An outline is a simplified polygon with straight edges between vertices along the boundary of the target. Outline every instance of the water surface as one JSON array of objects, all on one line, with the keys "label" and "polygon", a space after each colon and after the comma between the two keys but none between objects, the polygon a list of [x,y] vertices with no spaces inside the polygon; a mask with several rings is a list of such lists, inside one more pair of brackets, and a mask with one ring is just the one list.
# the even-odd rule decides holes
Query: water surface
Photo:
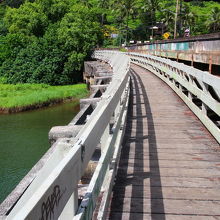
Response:
[{"label": "water surface", "polygon": [[14,188],[33,166],[49,148],[48,137],[48,133],[51,127],[58,125],[65,125],[69,123],[73,117],[77,114],[79,110],[79,106],[77,102],[72,102],[38,110],[8,115],[0,115],[0,204],[4,199]]}]

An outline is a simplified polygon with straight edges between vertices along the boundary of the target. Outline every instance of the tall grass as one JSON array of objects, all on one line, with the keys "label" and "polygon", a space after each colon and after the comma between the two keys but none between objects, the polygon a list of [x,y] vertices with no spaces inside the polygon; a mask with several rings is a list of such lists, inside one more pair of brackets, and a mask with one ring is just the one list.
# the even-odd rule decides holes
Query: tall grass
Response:
[{"label": "tall grass", "polygon": [[51,102],[62,99],[73,98],[81,98],[87,95],[88,93],[87,89],[85,84],[80,84],[64,86],[51,86],[43,84],[20,84],[14,85],[4,84],[0,84],[0,108],[4,109],[7,108],[26,107],[24,106],[36,105],[44,103]]}]

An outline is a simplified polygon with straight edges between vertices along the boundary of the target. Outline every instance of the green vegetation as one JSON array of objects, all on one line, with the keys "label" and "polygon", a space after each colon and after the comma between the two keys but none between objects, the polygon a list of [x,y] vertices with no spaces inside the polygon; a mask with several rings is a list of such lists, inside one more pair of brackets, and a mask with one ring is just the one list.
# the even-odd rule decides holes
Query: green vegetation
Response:
[{"label": "green vegetation", "polygon": [[[177,0],[123,0],[119,1],[113,0],[8,0],[2,0],[0,6],[0,82],[13,84],[20,83],[42,83],[52,85],[64,85],[77,83],[82,80],[81,72],[84,60],[89,59],[91,53],[94,48],[98,46],[111,48],[122,44],[127,43],[131,40],[138,41],[148,41],[153,31],[154,39],[163,39],[162,34],[169,31],[171,39],[173,37],[174,29],[176,6]],[[177,19],[177,37],[182,37],[185,29],[190,28],[190,35],[206,34],[220,31],[220,5],[217,1],[189,0],[179,0],[178,14]],[[158,30],[151,30],[155,25]]]},{"label": "green vegetation", "polygon": [[80,84],[65,86],[51,86],[44,84],[19,84],[15,85],[5,84],[0,84],[0,112],[6,111],[4,112],[10,111],[12,108],[14,112],[19,111],[25,109],[38,107],[50,104],[50,103],[54,103],[63,101],[69,98],[79,99],[88,95],[88,92],[85,84]]},{"label": "green vegetation", "polygon": [[[41,83],[53,85],[63,85],[76,83],[82,80],[81,72],[84,60],[90,56],[91,51],[97,44],[101,43],[103,35],[99,23],[99,11],[92,7],[91,8],[82,3],[72,0],[37,0],[33,2],[28,1],[20,2],[20,6],[16,5],[12,5],[13,1],[4,1],[0,6],[0,37],[0,77],[4,77],[7,83]],[[5,6],[6,3],[12,7]]]},{"label": "green vegetation", "polygon": [[[109,11],[106,12],[105,16],[104,24],[109,26],[104,41],[104,45],[108,46],[109,43],[113,45],[118,45],[122,43],[127,43],[131,40],[138,41],[149,41],[152,34],[152,27],[156,26],[157,30],[153,30],[154,34],[154,39],[163,39],[163,33],[168,32],[170,33],[170,38],[173,38],[177,0],[125,0],[119,1],[113,0],[109,0]],[[179,3],[177,9],[178,13],[177,20],[177,37],[183,37],[185,29],[190,29],[190,35],[192,36],[217,32],[220,32],[220,3],[214,1],[192,0],[178,0]],[[112,33],[118,34],[118,38],[109,38]],[[114,30],[109,28],[113,25]]]}]

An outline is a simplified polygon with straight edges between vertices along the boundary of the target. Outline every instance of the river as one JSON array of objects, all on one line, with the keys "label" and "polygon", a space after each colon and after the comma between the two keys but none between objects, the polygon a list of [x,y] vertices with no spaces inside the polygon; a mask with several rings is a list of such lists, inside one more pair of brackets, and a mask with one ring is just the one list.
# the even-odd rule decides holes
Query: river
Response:
[{"label": "river", "polygon": [[48,137],[48,133],[51,127],[58,125],[65,125],[69,123],[73,117],[77,114],[79,110],[79,106],[77,102],[72,102],[37,110],[25,112],[14,114],[4,115],[0,115],[0,204],[5,198],[28,172],[33,166],[42,156],[49,148]]}]

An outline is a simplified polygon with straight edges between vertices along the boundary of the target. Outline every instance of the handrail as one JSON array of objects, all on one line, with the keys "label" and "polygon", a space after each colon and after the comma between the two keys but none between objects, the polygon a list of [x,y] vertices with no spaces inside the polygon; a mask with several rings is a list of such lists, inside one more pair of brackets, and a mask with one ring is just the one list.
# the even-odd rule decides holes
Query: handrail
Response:
[{"label": "handrail", "polygon": [[[95,207],[95,203],[104,181],[112,171],[112,168],[117,160],[120,150],[121,143],[123,135],[128,103],[129,89],[129,57],[125,54],[120,54],[113,51],[98,51],[94,53],[94,57],[110,63],[113,69],[113,76],[112,81],[105,92],[102,96],[100,101],[83,128],[75,138],[61,138],[55,143],[58,150],[54,153],[46,163],[44,167],[40,170],[38,175],[33,181],[10,212],[6,219],[14,219],[18,220],[25,219],[34,219],[38,220],[51,219],[90,219],[93,211]],[[95,172],[93,176],[84,199],[78,207],[78,183],[82,176],[96,148],[96,147],[101,142],[101,155]],[[109,127],[113,120],[113,128]]]},{"label": "handrail", "polygon": [[219,77],[212,75],[205,71],[202,71],[187,65],[164,58],[148,55],[137,53],[128,53],[131,59],[131,62],[149,70],[169,85],[180,97],[188,106],[202,122],[211,133],[216,139],[220,144],[220,79]]},{"label": "handrail", "polygon": [[[102,193],[102,204],[99,210],[98,219],[105,219],[105,211],[108,206],[109,197],[114,178],[116,168],[118,163],[122,138],[124,133],[128,105],[129,89],[129,70],[131,62],[147,69],[156,75],[169,85],[183,100],[209,130],[219,143],[220,141],[219,119],[220,117],[220,78],[210,74],[171,60],[153,56],[136,53],[125,53],[107,50],[108,51],[97,50],[94,54],[94,58],[107,62],[112,66],[114,74],[112,80],[97,106],[87,122],[75,138],[61,138],[55,143],[56,149],[39,173],[9,213],[6,219],[14,219],[18,220],[29,219],[43,220],[48,219],[79,219],[91,219],[94,211],[97,199],[102,187],[104,190]],[[86,193],[80,205],[78,203],[78,191],[77,186],[98,144],[101,144],[101,156]]]}]

